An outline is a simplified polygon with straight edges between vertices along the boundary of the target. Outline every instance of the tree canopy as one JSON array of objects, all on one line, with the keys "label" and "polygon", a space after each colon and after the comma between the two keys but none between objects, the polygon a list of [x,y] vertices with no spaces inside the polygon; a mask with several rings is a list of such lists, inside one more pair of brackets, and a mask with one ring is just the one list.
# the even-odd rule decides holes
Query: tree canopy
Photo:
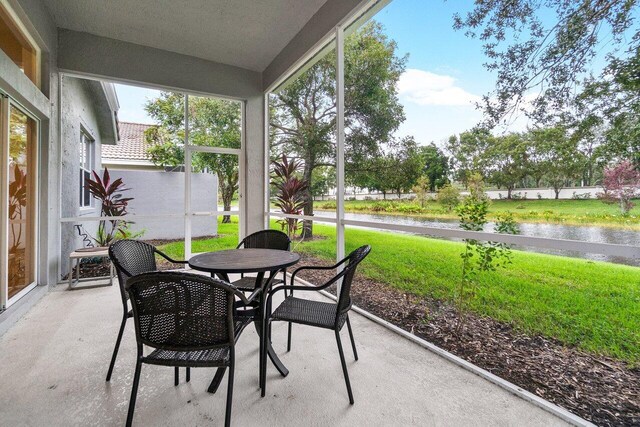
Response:
[{"label": "tree canopy", "polygon": [[[477,0],[472,10],[464,16],[457,14],[454,18],[454,29],[464,30],[467,36],[481,39],[487,60],[486,69],[496,72],[496,85],[494,90],[483,97],[482,105],[486,124],[492,127],[506,119],[511,114],[518,111],[526,114],[539,123],[553,122],[573,103],[575,96],[585,85],[585,79],[589,78],[599,84],[606,82],[622,87],[634,85],[628,78],[636,73],[628,73],[629,69],[638,70],[632,58],[637,57],[639,37],[637,23],[634,19],[635,0],[499,0],[483,1]],[[601,59],[607,64],[599,75],[591,76],[595,63]],[[534,97],[530,103],[527,98],[532,93]],[[598,95],[594,89],[591,94]]]},{"label": "tree canopy", "polygon": [[[147,102],[145,109],[158,124],[146,130],[145,137],[147,150],[154,164],[171,167],[184,166],[184,95],[166,92],[162,92],[158,97]],[[189,125],[189,142],[194,145],[227,148],[241,148],[241,115],[239,103],[216,98],[200,97],[189,97],[188,109]],[[192,155],[192,166],[194,171],[216,173],[221,197],[225,211],[230,211],[233,198],[238,189],[238,160],[236,155],[197,152]],[[230,222],[229,216],[225,215],[222,222]]]},{"label": "tree canopy", "polygon": [[[388,38],[379,23],[374,21],[366,24],[345,38],[345,170],[348,180],[362,172],[374,158],[381,156],[385,147],[389,148],[394,145],[393,134],[404,119],[404,112],[397,95],[397,83],[405,67],[406,57],[398,57],[396,43]],[[336,149],[335,144],[336,116],[335,74],[335,48],[280,90],[271,96],[272,158],[284,153],[302,160],[302,179],[311,184],[305,192],[304,215],[313,215],[313,173],[316,168],[335,166]],[[312,236],[312,224],[307,220],[304,225],[306,236]]]}]

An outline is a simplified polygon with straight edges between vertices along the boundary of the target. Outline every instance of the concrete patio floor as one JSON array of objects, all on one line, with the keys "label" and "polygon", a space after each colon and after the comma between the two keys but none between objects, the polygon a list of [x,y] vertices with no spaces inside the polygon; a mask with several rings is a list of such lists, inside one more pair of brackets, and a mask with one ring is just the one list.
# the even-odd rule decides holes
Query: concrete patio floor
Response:
[{"label": "concrete patio floor", "polygon": [[[354,362],[345,327],[342,336],[356,404],[349,406],[333,332],[294,325],[292,352],[286,353],[286,324],[275,322],[273,330],[274,347],[291,373],[283,379],[269,363],[267,396],[261,399],[258,384],[258,338],[252,325],[246,329],[238,344],[233,405],[233,424],[239,426],[358,425],[566,425],[563,420],[440,357],[354,312],[352,319],[360,360]],[[111,382],[106,384],[105,377],[121,315],[121,305],[116,284],[112,287],[70,291],[59,285],[46,296],[0,339],[0,424],[18,426],[124,425],[134,369],[135,349],[134,324],[129,320]],[[185,383],[183,368],[180,386],[173,387],[173,368],[144,365],[134,419],[135,425],[223,425],[226,394],[226,377],[215,396],[205,391],[216,369],[192,369],[191,383]]]}]

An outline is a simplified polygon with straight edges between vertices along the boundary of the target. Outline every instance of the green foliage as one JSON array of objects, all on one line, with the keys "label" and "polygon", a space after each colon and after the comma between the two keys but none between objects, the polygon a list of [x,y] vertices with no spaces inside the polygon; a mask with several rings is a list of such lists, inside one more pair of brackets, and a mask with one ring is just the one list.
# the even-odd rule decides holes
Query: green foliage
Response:
[{"label": "green foliage", "polygon": [[336,174],[335,167],[331,166],[319,166],[312,171],[312,177],[311,181],[312,183],[311,192],[313,197],[317,197],[322,196],[328,193],[330,189],[335,188],[336,184]]},{"label": "green foliage", "polygon": [[[147,151],[155,165],[176,167],[184,165],[184,96],[176,93],[162,92],[158,97],[147,102],[144,109],[159,125],[149,128],[145,133],[145,140],[147,144]],[[189,142],[194,145],[227,148],[241,148],[241,120],[240,103],[216,98],[189,96]],[[238,189],[238,158],[234,155],[194,152],[192,156],[192,167],[195,172],[211,171],[217,174],[220,193],[225,212],[231,210],[231,203]],[[230,222],[230,216],[224,215],[224,222]]]},{"label": "green foliage", "polygon": [[[395,42],[387,37],[379,23],[369,22],[345,38],[345,121],[346,133],[345,156],[345,169],[349,183],[353,176],[363,172],[364,165],[381,154],[381,147],[392,143],[392,135],[404,119],[403,109],[397,97],[397,82],[405,68],[406,58],[400,58],[396,55],[397,47]],[[272,158],[284,153],[301,159],[303,163],[302,179],[310,183],[305,199],[304,215],[313,215],[312,191],[315,186],[313,172],[317,167],[334,166],[335,158],[335,123],[336,119],[335,98],[335,51],[334,49],[278,92],[271,96],[271,138]],[[305,221],[305,236],[312,236],[312,224]]]},{"label": "green foliage", "polygon": [[460,202],[460,192],[457,187],[450,184],[447,184],[438,190],[436,201],[449,211],[452,211]]},{"label": "green foliage", "polygon": [[[123,197],[123,193],[129,190],[124,184],[121,178],[112,181],[107,168],[105,168],[101,178],[95,171],[92,171],[93,179],[87,180],[86,184],[92,196],[100,202],[101,206],[100,216],[111,217],[123,216],[127,214],[128,203],[134,198],[129,198]],[[127,229],[127,225],[126,221],[118,220],[100,220],[96,236],[93,238],[98,246],[108,246],[118,237],[124,237]]]},{"label": "green foliage", "polygon": [[[308,183],[299,178],[300,161],[294,160],[290,160],[283,154],[280,159],[272,161],[272,183],[276,189],[275,200],[275,206],[279,208],[283,213],[293,215],[301,215],[304,204],[304,191],[308,188]],[[287,229],[287,234],[291,240],[298,230],[298,219],[294,218],[282,218],[279,222],[283,230]]]},{"label": "green foliage", "polygon": [[579,152],[576,140],[567,136],[566,129],[560,126],[530,130],[528,140],[529,145],[532,149],[532,153],[530,156],[533,160],[534,168],[539,172],[542,177],[555,191],[555,197],[557,200],[561,189],[581,176],[583,170],[586,164],[586,160],[583,155]]},{"label": "green foliage", "polygon": [[[640,268],[615,264],[512,250],[513,261],[509,268],[480,274],[476,298],[469,302],[469,309],[478,315],[487,316],[510,325],[518,332],[534,336],[541,335],[601,356],[605,355],[629,362],[633,366],[640,366]],[[358,270],[358,275],[386,284],[402,293],[452,303],[456,295],[462,261],[459,255],[464,247],[463,243],[397,233],[351,228],[345,230],[346,252],[365,244],[371,244],[374,250]],[[334,226],[315,224],[316,233],[320,238],[301,242],[295,250],[324,260],[327,264],[335,262],[336,235]],[[203,252],[234,248],[238,241],[238,223],[218,224],[218,237],[211,239],[197,239],[193,241],[193,252]],[[180,241],[159,247],[170,256],[176,258],[184,258],[184,242]],[[597,200],[576,203],[611,208]],[[556,200],[543,201],[557,206]],[[573,204],[577,201],[559,201]]]},{"label": "green foliage", "polygon": [[448,176],[449,172],[449,158],[433,143],[425,146],[419,147],[419,154],[421,158],[423,166],[422,174],[429,179],[429,191],[434,192],[449,182]]},{"label": "green foliage", "polygon": [[[575,1],[557,0],[497,0],[489,2],[477,0],[473,9],[464,16],[457,14],[454,19],[454,28],[465,32],[468,37],[478,37],[482,42],[487,60],[485,67],[496,75],[496,85],[494,90],[483,97],[483,110],[487,124],[491,127],[498,124],[515,112],[526,114],[540,124],[555,120],[557,114],[572,104],[575,93],[579,91],[583,78],[602,57],[608,65],[605,70],[596,80],[600,83],[613,82],[612,75],[624,83],[637,81],[637,66],[625,67],[622,58],[637,50],[640,40],[638,36],[636,0]],[[619,90],[608,90],[613,99],[619,96]],[[537,94],[533,101],[526,98],[531,92]],[[628,68],[633,69],[630,74],[623,71]],[[629,31],[635,36],[627,37]]]},{"label": "green foliage", "polygon": [[[461,276],[455,299],[455,303],[459,314],[458,319],[457,332],[460,333],[464,327],[467,316],[467,312],[470,301],[476,297],[478,288],[480,284],[479,275],[487,272],[494,271],[498,268],[508,266],[512,261],[512,254],[509,246],[499,242],[484,242],[474,239],[464,239],[465,246],[461,256],[463,262]],[[482,181],[476,178],[470,188],[470,193],[457,208],[457,212],[460,219],[460,226],[463,230],[479,232],[483,231],[487,223],[487,217],[489,202],[488,198],[484,195]],[[517,234],[519,232],[511,213],[497,215],[495,226],[495,233]]]},{"label": "green foliage", "polygon": [[[517,222],[543,223],[558,223],[568,225],[599,225],[611,228],[622,228],[636,230],[640,230],[640,206],[634,207],[627,216],[620,215],[619,210],[616,206],[603,204],[600,200],[561,200],[538,199],[534,200],[521,200],[516,203],[509,200],[492,200],[489,206],[488,219],[495,219],[497,215],[514,210],[514,206],[525,206],[523,210],[511,213]],[[390,201],[382,202],[366,200],[362,201],[345,201],[345,211],[350,212],[382,212],[391,214],[411,213],[429,218],[458,219],[455,213],[443,208],[439,203],[428,204],[423,208],[407,201]],[[335,202],[315,202],[322,209],[335,210]]]},{"label": "green foliage", "polygon": [[451,154],[450,165],[454,172],[454,176],[459,182],[466,183],[468,176],[474,173],[483,173],[485,169],[485,154],[493,142],[493,137],[489,131],[482,128],[476,127],[457,136],[454,135],[449,138],[447,145],[447,151]]},{"label": "green foliage", "polygon": [[415,193],[416,197],[422,208],[424,208],[425,203],[428,199],[429,192],[431,187],[431,182],[428,176],[422,176],[417,180],[416,185],[412,186],[412,191]]}]

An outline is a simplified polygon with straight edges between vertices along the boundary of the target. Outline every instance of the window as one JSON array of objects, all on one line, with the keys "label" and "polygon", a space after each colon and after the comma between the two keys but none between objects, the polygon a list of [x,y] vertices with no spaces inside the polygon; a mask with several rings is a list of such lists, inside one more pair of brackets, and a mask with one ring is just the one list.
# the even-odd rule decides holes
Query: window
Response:
[{"label": "window", "polygon": [[4,2],[0,0],[0,49],[6,53],[9,57],[36,86],[39,86],[40,52],[36,44],[26,31],[11,9]]},{"label": "window", "polygon": [[95,145],[93,140],[84,130],[81,131],[80,158],[80,168],[79,183],[80,187],[79,196],[80,207],[93,207],[93,200],[86,182],[91,178],[91,173],[95,167],[94,162],[94,153]]}]

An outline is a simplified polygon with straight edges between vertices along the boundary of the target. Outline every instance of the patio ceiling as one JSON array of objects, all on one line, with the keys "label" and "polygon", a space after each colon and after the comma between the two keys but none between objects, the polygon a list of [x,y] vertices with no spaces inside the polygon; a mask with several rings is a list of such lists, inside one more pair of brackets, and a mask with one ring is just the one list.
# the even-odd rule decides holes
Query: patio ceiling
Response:
[{"label": "patio ceiling", "polygon": [[46,4],[58,27],[165,50],[260,72],[266,68],[328,0],[201,0],[179,1],[135,0],[106,0],[47,0]]}]

